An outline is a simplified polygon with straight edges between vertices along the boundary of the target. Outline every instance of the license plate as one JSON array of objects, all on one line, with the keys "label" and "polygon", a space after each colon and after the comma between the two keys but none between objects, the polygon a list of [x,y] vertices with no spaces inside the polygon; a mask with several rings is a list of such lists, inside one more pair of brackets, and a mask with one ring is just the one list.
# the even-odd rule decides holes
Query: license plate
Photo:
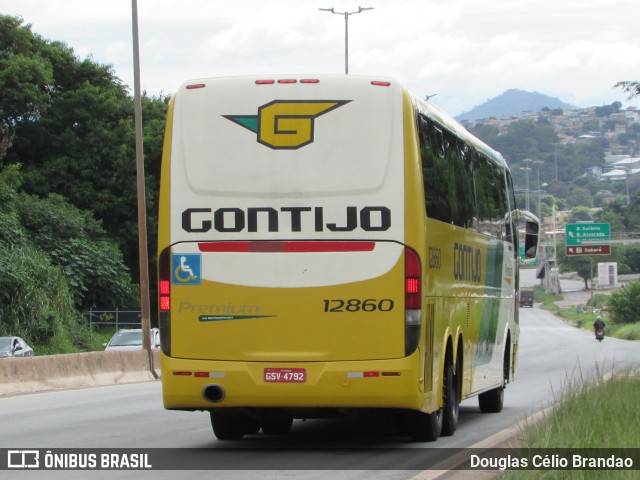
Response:
[{"label": "license plate", "polygon": [[267,382],[302,383],[306,381],[306,368],[264,368],[264,381]]}]

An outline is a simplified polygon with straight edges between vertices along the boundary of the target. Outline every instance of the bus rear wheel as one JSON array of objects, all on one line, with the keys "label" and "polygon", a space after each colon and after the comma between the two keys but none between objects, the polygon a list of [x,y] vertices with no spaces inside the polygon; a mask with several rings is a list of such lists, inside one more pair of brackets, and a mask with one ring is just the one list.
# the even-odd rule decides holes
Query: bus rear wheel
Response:
[{"label": "bus rear wheel", "polygon": [[452,436],[456,430],[459,416],[460,390],[460,375],[461,377],[460,367],[461,363],[458,360],[455,376],[453,373],[453,367],[450,361],[446,363],[444,375],[443,396],[444,401],[443,410],[443,423],[441,435],[445,436]]},{"label": "bus rear wheel", "polygon": [[211,422],[214,434],[219,440],[239,440],[246,434],[257,433],[256,425],[257,421],[249,417],[234,415],[227,415],[218,413],[210,412]]},{"label": "bus rear wheel", "polygon": [[484,413],[497,413],[501,412],[503,408],[504,396],[504,388],[502,385],[501,387],[490,390],[479,395],[478,397],[480,410]]},{"label": "bus rear wheel", "polygon": [[510,354],[511,350],[509,337],[508,336],[507,347],[504,352],[503,367],[503,382],[501,386],[480,394],[478,398],[480,410],[484,413],[497,413],[502,412],[504,400],[504,390],[509,378],[510,364]]},{"label": "bus rear wheel", "polygon": [[430,442],[437,440],[442,430],[443,418],[443,413],[441,408],[435,412],[429,413],[415,411],[403,412],[396,415],[396,422],[398,430],[401,434],[408,435],[413,441]]}]

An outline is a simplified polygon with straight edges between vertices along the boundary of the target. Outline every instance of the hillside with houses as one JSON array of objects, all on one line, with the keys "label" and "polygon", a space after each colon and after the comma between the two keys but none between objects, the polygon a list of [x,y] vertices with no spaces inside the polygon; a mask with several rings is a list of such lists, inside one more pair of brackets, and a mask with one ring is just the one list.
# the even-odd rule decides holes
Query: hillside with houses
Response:
[{"label": "hillside with houses", "polygon": [[[477,134],[487,131],[487,127],[492,128],[499,137],[507,135],[516,123],[521,125],[525,122],[550,125],[555,133],[552,145],[548,145],[545,158],[540,159],[535,156],[527,159],[519,158],[515,155],[505,155],[513,170],[534,166],[525,162],[539,163],[543,159],[545,163],[542,168],[543,181],[549,183],[553,180],[558,180],[558,173],[569,167],[568,161],[560,152],[570,149],[588,150],[593,147],[594,156],[589,165],[573,173],[572,178],[586,177],[602,183],[599,193],[604,202],[610,202],[621,194],[627,196],[626,187],[627,182],[630,196],[640,187],[640,110],[634,106],[623,109],[620,101],[607,106],[566,109],[545,107],[538,111],[525,111],[507,116],[495,117],[462,122],[466,127]],[[514,174],[517,183],[523,179],[517,170]],[[487,143],[492,144],[492,138],[483,138]],[[506,149],[497,147],[504,154]],[[552,173],[556,168],[555,179]],[[625,184],[621,191],[620,184]]]},{"label": "hillside with houses", "polygon": [[639,231],[640,227],[630,209],[635,212],[640,186],[640,110],[634,107],[623,108],[620,102],[611,105],[585,108],[543,108],[473,120],[462,120],[463,125],[490,145],[502,152],[510,166],[514,179],[518,206],[536,213],[542,221],[544,243],[543,258],[555,258],[555,254],[545,248],[556,241],[563,242],[566,223],[589,221],[610,221],[611,217],[621,219],[613,223],[616,234]]},{"label": "hillside with houses", "polygon": [[[640,174],[640,144],[639,140],[640,132],[640,111],[635,106],[623,110],[613,106],[609,108],[595,107],[559,111],[555,110],[542,110],[535,116],[547,119],[556,131],[560,144],[604,140],[607,147],[604,151],[605,155],[602,164],[586,169],[585,174],[604,181],[608,180],[616,182],[629,181],[635,185],[636,181],[636,176]],[[531,112],[524,112],[522,118],[531,118]]]}]

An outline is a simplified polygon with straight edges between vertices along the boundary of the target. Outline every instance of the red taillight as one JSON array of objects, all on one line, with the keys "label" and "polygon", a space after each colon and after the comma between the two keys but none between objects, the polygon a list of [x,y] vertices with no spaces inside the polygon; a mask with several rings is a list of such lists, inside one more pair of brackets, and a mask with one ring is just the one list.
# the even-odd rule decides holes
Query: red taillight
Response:
[{"label": "red taillight", "polygon": [[160,311],[170,311],[171,305],[170,299],[170,295],[169,293],[165,294],[160,293],[160,299],[159,303]]},{"label": "red taillight", "polygon": [[204,88],[205,86],[205,84],[190,84],[186,86],[187,91],[188,90]]},{"label": "red taillight", "polygon": [[275,83],[275,80],[269,79],[264,79],[262,80],[256,80],[255,84],[256,83],[258,85],[270,85]]},{"label": "red taillight", "polygon": [[170,282],[167,280],[161,280],[160,282],[160,286],[159,290],[161,295],[169,295],[170,293]]},{"label": "red taillight", "polygon": [[315,84],[319,83],[319,80],[317,79],[302,79],[301,78],[300,83],[307,84]]},{"label": "red taillight", "polygon": [[406,281],[406,293],[410,294],[414,294],[419,293],[420,289],[420,284],[419,279],[415,278],[407,278]]},{"label": "red taillight", "polygon": [[290,84],[297,83],[297,80],[293,79],[280,79],[279,78],[278,83],[283,84]]},{"label": "red taillight", "polygon": [[171,302],[170,301],[170,289],[168,281],[160,281],[160,296],[159,303],[160,311],[170,311]]},{"label": "red taillight", "polygon": [[381,86],[388,87],[392,84],[390,82],[386,81],[373,81],[370,83],[374,86]]},{"label": "red taillight", "polygon": [[422,289],[421,285],[422,271],[419,255],[413,250],[407,247],[405,249],[405,356],[409,356],[414,352],[420,343],[422,319]]},{"label": "red taillight", "polygon": [[171,266],[171,261],[169,251],[165,250],[160,256],[159,269],[159,307],[161,312],[166,312],[170,311],[171,304],[170,300],[171,288],[170,274]]},{"label": "red taillight", "polygon": [[421,309],[421,266],[419,257],[415,251],[405,247],[405,309]]},{"label": "red taillight", "polygon": [[158,325],[160,329],[161,349],[163,354],[167,356],[171,356],[171,267],[171,252],[170,248],[166,248],[159,254],[158,269],[158,284],[159,306]]}]

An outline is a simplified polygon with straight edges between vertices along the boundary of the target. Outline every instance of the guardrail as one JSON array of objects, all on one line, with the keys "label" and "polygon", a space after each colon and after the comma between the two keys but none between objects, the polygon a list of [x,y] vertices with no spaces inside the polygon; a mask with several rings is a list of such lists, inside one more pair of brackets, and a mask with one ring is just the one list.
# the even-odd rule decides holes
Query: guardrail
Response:
[{"label": "guardrail", "polygon": [[[52,355],[18,358],[0,358],[0,395],[30,393],[49,390],[108,385],[148,381],[156,379],[150,369],[148,352],[141,350],[135,351],[105,351],[58,355]],[[155,349],[152,353],[154,368],[158,377],[160,368],[160,353]]]}]

